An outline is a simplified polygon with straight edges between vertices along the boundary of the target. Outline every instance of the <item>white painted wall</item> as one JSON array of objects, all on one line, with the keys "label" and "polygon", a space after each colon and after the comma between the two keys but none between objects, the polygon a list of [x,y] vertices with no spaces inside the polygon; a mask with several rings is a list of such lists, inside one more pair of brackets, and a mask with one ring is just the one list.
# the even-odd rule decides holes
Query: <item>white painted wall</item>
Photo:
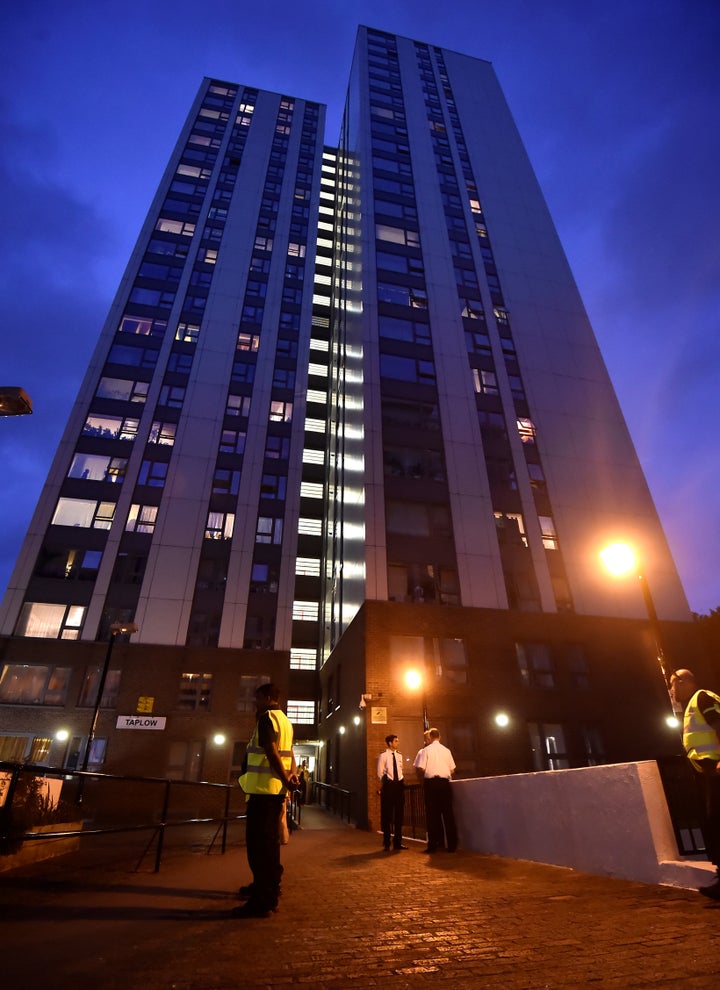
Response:
[{"label": "white painted wall", "polygon": [[715,869],[707,862],[681,862],[656,762],[645,762],[456,781],[451,784],[461,847],[472,851],[566,867],[591,874],[693,888],[712,881]]}]

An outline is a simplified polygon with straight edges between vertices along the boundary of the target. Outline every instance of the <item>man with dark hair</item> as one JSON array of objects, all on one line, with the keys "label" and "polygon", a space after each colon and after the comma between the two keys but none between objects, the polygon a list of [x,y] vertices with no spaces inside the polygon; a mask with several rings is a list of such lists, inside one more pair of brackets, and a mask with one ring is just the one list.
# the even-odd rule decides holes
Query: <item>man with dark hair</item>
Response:
[{"label": "man with dark hair", "polygon": [[399,740],[397,735],[389,734],[385,739],[387,749],[378,757],[377,774],[381,782],[381,828],[383,832],[383,846],[386,851],[390,851],[391,831],[393,836],[393,848],[397,851],[408,849],[402,842],[402,833],[404,814],[404,780],[402,755],[398,751]]},{"label": "man with dark hair", "polygon": [[246,852],[253,879],[251,884],[241,889],[241,894],[249,898],[244,905],[233,910],[233,917],[267,917],[277,908],[283,869],[280,860],[280,816],[285,813],[285,801],[287,792],[299,786],[292,746],[293,742],[292,725],[279,706],[279,689],[270,683],[260,686],[255,693],[257,724],[247,748],[245,770],[239,779],[247,801],[246,834]]},{"label": "man with dark hair", "polygon": [[432,853],[445,848],[451,853],[457,850],[457,832],[453,808],[452,790],[450,781],[455,768],[455,764],[451,751],[440,743],[440,731],[436,728],[432,728],[427,731],[428,744],[416,755],[415,767],[422,780],[426,811],[428,842],[425,852]]},{"label": "man with dark hair", "polygon": [[716,867],[716,878],[713,884],[700,888],[700,893],[713,900],[720,900],[720,775],[718,771],[720,764],[720,696],[714,692],[700,689],[692,672],[686,669],[679,669],[672,674],[670,684],[673,701],[684,710],[683,731],[683,745],[690,762],[702,776],[704,795],[704,817],[702,829],[708,858]]}]

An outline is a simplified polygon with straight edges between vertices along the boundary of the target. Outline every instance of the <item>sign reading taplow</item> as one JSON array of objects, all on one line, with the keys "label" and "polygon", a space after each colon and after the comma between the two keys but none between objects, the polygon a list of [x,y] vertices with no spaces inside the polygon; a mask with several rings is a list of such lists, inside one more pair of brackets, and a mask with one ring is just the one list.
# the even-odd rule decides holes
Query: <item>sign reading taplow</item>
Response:
[{"label": "sign reading taplow", "polygon": [[164,730],[166,725],[166,717],[162,716],[144,715],[137,715],[125,715],[117,717],[116,725],[116,729]]}]

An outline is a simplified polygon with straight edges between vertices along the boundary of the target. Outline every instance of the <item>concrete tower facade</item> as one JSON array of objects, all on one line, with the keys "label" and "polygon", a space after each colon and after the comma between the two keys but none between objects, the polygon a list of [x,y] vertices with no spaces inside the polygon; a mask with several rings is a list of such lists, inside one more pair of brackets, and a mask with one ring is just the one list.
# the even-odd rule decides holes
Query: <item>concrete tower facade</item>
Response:
[{"label": "concrete tower facade", "polygon": [[[414,738],[403,749],[413,753],[424,715],[441,728],[464,774],[511,772],[638,758],[665,746],[660,720],[667,703],[656,660],[659,634],[688,653],[690,612],[631,439],[551,218],[490,63],[382,32],[360,27],[338,148],[323,148],[324,108],[316,103],[209,78],[203,81],[143,226],[78,396],[0,610],[0,702],[7,726],[0,753],[74,763],[84,750],[88,712],[96,700],[104,648],[115,623],[136,623],[132,644],[119,642],[102,700],[101,729],[91,765],[189,777],[228,778],[251,728],[253,688],[269,676],[281,683],[304,755],[321,778],[359,794],[358,817],[374,821],[372,768],[389,726]],[[599,567],[598,551],[613,538],[635,544],[661,621],[649,623],[640,589],[612,583]],[[163,735],[119,732],[117,716],[147,709],[163,717]],[[493,710],[508,712],[512,729],[501,739],[489,725]],[[207,740],[218,731],[236,745],[214,752]],[[415,667],[423,697],[404,687],[405,673]],[[65,749],[52,741],[61,721],[70,727]],[[623,701],[614,699],[620,674],[628,682]]]}]

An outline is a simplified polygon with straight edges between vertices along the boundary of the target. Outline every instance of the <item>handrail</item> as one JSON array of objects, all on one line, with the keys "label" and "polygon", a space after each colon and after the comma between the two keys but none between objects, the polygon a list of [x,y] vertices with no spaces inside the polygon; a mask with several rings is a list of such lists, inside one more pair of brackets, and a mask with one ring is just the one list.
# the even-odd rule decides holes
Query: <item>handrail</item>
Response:
[{"label": "handrail", "polygon": [[[0,771],[12,774],[3,803],[0,807],[0,840],[21,842],[84,836],[129,833],[151,829],[154,833],[137,864],[136,871],[156,836],[157,840],[154,873],[160,870],[166,828],[173,826],[218,823],[218,827],[207,851],[208,856],[218,836],[222,830],[221,854],[225,853],[227,846],[227,831],[229,823],[246,820],[246,814],[230,815],[231,794],[237,789],[236,785],[199,781],[192,781],[124,774],[111,774],[54,767],[45,765],[0,761]],[[78,779],[79,784],[75,802],[78,807],[83,807],[83,790],[88,778],[112,785],[120,783],[138,783],[163,786],[163,793],[160,820],[155,822],[93,828],[83,828],[81,832],[63,830],[40,832],[12,833],[10,829],[10,815],[18,782],[23,774],[45,778]],[[225,792],[224,814],[220,816],[200,817],[169,818],[171,788],[184,786],[202,790],[220,790]]]},{"label": "handrail", "polygon": [[348,824],[351,820],[352,792],[334,785],[318,781],[313,781],[311,792],[313,801],[335,814],[339,814],[342,820],[347,817]]}]

